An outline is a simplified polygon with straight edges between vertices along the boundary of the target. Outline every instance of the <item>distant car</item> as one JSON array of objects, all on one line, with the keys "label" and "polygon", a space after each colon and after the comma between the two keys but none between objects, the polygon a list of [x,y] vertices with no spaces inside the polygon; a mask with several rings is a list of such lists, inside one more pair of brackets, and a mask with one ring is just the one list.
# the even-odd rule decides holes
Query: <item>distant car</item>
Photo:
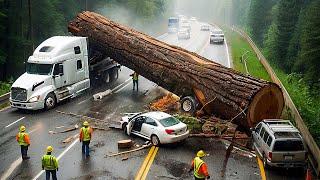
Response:
[{"label": "distant car", "polygon": [[183,23],[182,24],[181,22],[180,29],[187,29],[190,33],[191,31],[191,27],[190,23],[186,22],[188,23],[185,22]]},{"label": "distant car", "polygon": [[168,27],[168,33],[170,34],[177,33],[178,29],[174,27]]},{"label": "distant car", "polygon": [[196,21],[198,20],[194,17],[192,17],[191,16],[190,21]]},{"label": "distant car", "polygon": [[189,33],[188,29],[184,28],[185,29],[179,29],[178,34],[177,32],[178,39],[190,39],[190,31]]},{"label": "distant car", "polygon": [[201,31],[209,31],[210,29],[210,25],[208,24],[202,24],[201,27]]},{"label": "distant car", "polygon": [[210,34],[210,44],[217,43],[224,43],[224,34],[222,30],[218,29],[214,29]]},{"label": "distant car", "polygon": [[264,120],[258,123],[256,127],[252,129],[253,146],[257,154],[262,160],[265,167],[266,168],[270,166],[279,167],[289,168],[298,167],[305,167],[307,158],[307,153],[305,145],[299,131],[292,124],[289,120],[281,120],[276,119],[272,120]]},{"label": "distant car", "polygon": [[133,134],[141,137],[151,141],[152,144],[156,146],[162,144],[173,143],[181,141],[187,138],[189,134],[189,130],[187,129],[187,125],[181,122],[174,117],[164,112],[154,111],[155,112],[139,113],[134,113],[128,114],[121,119],[120,122],[122,128],[127,135]]}]

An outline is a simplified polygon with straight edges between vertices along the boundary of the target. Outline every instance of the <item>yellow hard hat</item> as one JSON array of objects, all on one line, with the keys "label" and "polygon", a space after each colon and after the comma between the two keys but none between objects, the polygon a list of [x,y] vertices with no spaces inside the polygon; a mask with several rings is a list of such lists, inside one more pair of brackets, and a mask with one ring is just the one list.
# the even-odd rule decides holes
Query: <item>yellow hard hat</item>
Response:
[{"label": "yellow hard hat", "polygon": [[52,152],[53,151],[53,147],[52,146],[48,146],[47,148],[47,152]]},{"label": "yellow hard hat", "polygon": [[202,157],[206,156],[206,153],[202,150],[201,150],[197,152],[197,157]]},{"label": "yellow hard hat", "polygon": [[25,126],[21,126],[20,129],[21,132],[24,132],[26,130]]},{"label": "yellow hard hat", "polygon": [[89,126],[89,123],[86,121],[84,121],[83,126]]}]

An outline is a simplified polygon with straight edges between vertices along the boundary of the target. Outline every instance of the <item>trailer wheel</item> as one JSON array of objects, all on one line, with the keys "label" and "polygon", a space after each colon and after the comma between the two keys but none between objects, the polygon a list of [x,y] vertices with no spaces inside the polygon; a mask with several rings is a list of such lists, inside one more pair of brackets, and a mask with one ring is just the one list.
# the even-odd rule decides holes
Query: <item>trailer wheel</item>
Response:
[{"label": "trailer wheel", "polygon": [[118,74],[118,69],[116,68],[112,68],[109,73],[110,81],[111,82],[116,80],[117,78],[118,80],[119,72]]},{"label": "trailer wheel", "polygon": [[110,81],[110,76],[108,72],[105,72],[103,76],[103,82],[105,83],[109,83]]},{"label": "trailer wheel", "polygon": [[181,110],[184,112],[191,113],[189,114],[194,114],[196,110],[197,104],[195,98],[191,96],[187,96],[181,99]]}]

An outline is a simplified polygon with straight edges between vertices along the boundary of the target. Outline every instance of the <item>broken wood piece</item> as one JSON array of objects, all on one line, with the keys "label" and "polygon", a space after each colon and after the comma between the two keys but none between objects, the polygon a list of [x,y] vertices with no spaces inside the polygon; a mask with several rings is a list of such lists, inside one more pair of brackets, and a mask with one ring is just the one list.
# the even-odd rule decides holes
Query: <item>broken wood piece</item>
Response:
[{"label": "broken wood piece", "polygon": [[76,124],[74,127],[68,128],[64,130],[59,132],[59,133],[63,133],[73,131],[79,128],[80,127]]},{"label": "broken wood piece", "polygon": [[106,156],[111,157],[118,156],[124,154],[126,154],[134,152],[147,148],[151,146],[151,144],[147,144],[149,145],[143,145],[142,147],[134,149],[127,151],[116,153],[108,155]]},{"label": "broken wood piece", "polygon": [[126,139],[128,140],[122,140],[118,141],[118,148],[129,148],[133,146],[133,141],[130,139]]},{"label": "broken wood piece", "polygon": [[93,126],[91,126],[92,129],[96,130],[100,130],[107,131],[111,129],[107,128],[109,129],[105,128],[104,128]]},{"label": "broken wood piece", "polygon": [[69,143],[76,138],[78,138],[79,134],[75,134],[75,135],[69,137],[62,141],[62,143]]},{"label": "broken wood piece", "polygon": [[128,156],[126,156],[121,159],[123,161],[128,160]]}]

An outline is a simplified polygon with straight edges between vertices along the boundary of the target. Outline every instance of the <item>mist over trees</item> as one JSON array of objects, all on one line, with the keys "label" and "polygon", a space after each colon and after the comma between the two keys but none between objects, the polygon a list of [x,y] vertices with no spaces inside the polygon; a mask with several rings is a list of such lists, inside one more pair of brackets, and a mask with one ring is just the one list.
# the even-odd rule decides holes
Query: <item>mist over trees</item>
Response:
[{"label": "mist over trees", "polygon": [[[166,14],[168,0],[72,0],[68,1],[60,0],[0,0],[0,81],[7,80],[12,77],[14,78],[20,75],[24,70],[24,62],[32,53],[34,48],[44,40],[52,36],[59,35],[68,35],[67,28],[68,21],[75,17],[77,13],[85,10],[96,11],[112,19],[146,32],[151,29],[143,28],[153,23],[157,24],[159,19],[163,19]],[[30,8],[30,17],[29,15]]]}]

